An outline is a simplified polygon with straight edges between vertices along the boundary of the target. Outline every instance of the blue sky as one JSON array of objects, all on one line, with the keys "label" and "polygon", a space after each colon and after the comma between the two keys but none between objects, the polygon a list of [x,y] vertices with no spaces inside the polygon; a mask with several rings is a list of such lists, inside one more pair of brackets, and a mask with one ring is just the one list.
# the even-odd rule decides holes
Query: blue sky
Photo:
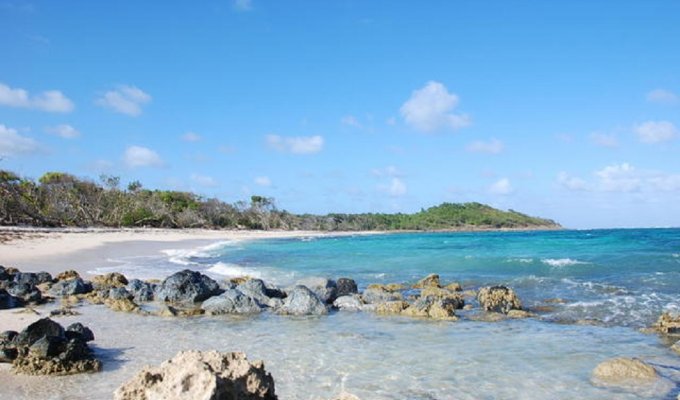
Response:
[{"label": "blue sky", "polygon": [[680,2],[676,1],[373,1],[301,1],[247,0],[147,2],[40,1],[0,0],[0,143],[1,167],[35,178],[52,169],[94,179],[101,174],[119,175],[124,183],[138,178],[146,187],[187,190],[232,202],[257,194],[276,197],[278,206],[294,212],[410,212],[446,201],[477,201],[554,219],[572,228],[654,226],[680,226]]}]

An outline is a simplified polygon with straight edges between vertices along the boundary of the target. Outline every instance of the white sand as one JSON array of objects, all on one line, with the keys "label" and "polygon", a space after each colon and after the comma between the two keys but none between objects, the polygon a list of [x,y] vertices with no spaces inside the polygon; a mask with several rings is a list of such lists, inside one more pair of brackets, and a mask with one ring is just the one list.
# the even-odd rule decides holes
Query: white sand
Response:
[{"label": "white sand", "polygon": [[0,244],[0,265],[17,268],[27,271],[45,271],[55,274],[66,269],[74,269],[86,277],[88,270],[106,263],[109,258],[136,256],[154,255],[165,249],[188,249],[224,240],[249,240],[279,238],[333,236],[377,233],[375,232],[351,232],[331,233],[315,231],[252,231],[189,229],[178,230],[162,229],[61,229],[57,230],[24,228],[1,228],[0,233],[22,234],[23,238]]}]

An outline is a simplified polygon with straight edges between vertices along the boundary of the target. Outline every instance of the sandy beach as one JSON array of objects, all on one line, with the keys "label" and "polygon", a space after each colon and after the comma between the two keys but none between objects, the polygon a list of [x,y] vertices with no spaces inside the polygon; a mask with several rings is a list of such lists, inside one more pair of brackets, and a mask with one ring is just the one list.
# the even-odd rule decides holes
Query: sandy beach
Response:
[{"label": "sandy beach", "polygon": [[72,269],[87,277],[91,269],[110,262],[111,257],[149,256],[167,249],[187,249],[222,241],[239,241],[282,238],[333,236],[343,236],[365,234],[375,234],[380,232],[342,232],[298,231],[219,230],[197,229],[129,229],[93,228],[81,229],[75,228],[53,229],[4,227],[0,231],[0,237],[5,239],[0,241],[0,265],[17,268],[28,271],[46,271],[54,275],[66,269]]}]

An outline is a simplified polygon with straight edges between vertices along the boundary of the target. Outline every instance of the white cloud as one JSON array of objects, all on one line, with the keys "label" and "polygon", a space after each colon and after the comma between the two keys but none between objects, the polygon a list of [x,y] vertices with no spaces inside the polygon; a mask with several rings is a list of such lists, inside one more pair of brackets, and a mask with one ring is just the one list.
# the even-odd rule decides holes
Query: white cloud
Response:
[{"label": "white cloud", "polygon": [[56,126],[47,128],[46,131],[51,134],[56,135],[62,138],[67,139],[72,139],[76,138],[80,136],[80,132],[72,126],[67,124],[61,124]]},{"label": "white cloud", "polygon": [[192,132],[187,132],[181,137],[183,141],[190,142],[197,142],[201,140],[202,138],[201,136],[196,133]]},{"label": "white cloud", "polygon": [[595,176],[599,179],[599,188],[604,191],[630,192],[639,190],[642,182],[641,176],[634,167],[627,163],[623,163],[621,164],[616,164],[604,167],[604,168],[595,172]]},{"label": "white cloud", "polygon": [[284,137],[277,135],[271,134],[266,136],[266,142],[269,147],[277,151],[286,153],[297,154],[311,154],[320,152],[322,150],[324,143],[323,137],[318,135],[306,137]]},{"label": "white cloud", "polygon": [[388,184],[384,184],[378,185],[378,190],[379,190],[388,194],[392,197],[399,197],[404,196],[407,192],[407,187],[405,183],[400,179],[396,177],[392,177]]},{"label": "white cloud", "polygon": [[257,177],[254,179],[254,183],[260,186],[264,187],[268,187],[272,185],[272,183],[269,177],[265,176],[259,176],[261,177]]},{"label": "white cloud", "polygon": [[502,141],[493,138],[488,141],[475,141],[470,143],[465,149],[469,152],[478,153],[497,154],[501,153],[504,149],[504,145]]},{"label": "white cloud", "polygon": [[163,166],[164,163],[158,153],[148,148],[139,146],[129,146],[126,150],[123,156],[123,160],[126,166],[131,168],[144,167],[158,167]]},{"label": "white cloud", "polygon": [[559,185],[569,190],[576,191],[584,191],[589,189],[588,183],[584,180],[580,178],[571,176],[565,172],[560,172],[557,177],[557,181]]},{"label": "white cloud", "polygon": [[357,128],[362,128],[363,126],[360,122],[355,116],[351,115],[347,115],[341,118],[341,123],[344,125]]},{"label": "white cloud", "polygon": [[252,0],[234,0],[234,6],[237,10],[244,11],[248,11],[252,9]]},{"label": "white cloud", "polygon": [[447,129],[456,130],[470,125],[471,121],[467,115],[454,113],[453,111],[457,106],[459,102],[459,98],[456,94],[450,93],[444,85],[438,82],[430,81],[423,88],[413,91],[411,97],[404,103],[400,109],[400,113],[406,123],[415,129],[422,132],[431,132],[443,129]]},{"label": "white cloud", "polygon": [[615,148],[619,146],[618,138],[615,134],[611,133],[593,132],[590,136],[591,142],[596,145],[602,147],[611,148]]},{"label": "white cloud", "polygon": [[659,143],[671,140],[678,136],[678,130],[671,122],[665,121],[648,121],[634,127],[634,131],[641,142],[651,144]]},{"label": "white cloud", "polygon": [[680,99],[676,94],[670,91],[662,89],[656,89],[647,93],[646,97],[647,101],[655,103],[666,104],[673,104],[677,103]]},{"label": "white cloud", "polygon": [[7,157],[34,153],[40,151],[40,145],[34,139],[19,135],[17,131],[2,124],[0,124],[0,156]]},{"label": "white cloud", "polygon": [[96,104],[114,111],[131,116],[139,116],[142,112],[142,106],[150,102],[152,98],[151,96],[135,86],[121,85],[115,90],[108,91],[100,98],[96,100]]},{"label": "white cloud", "polygon": [[376,177],[399,177],[403,176],[403,175],[397,167],[391,165],[384,168],[375,168],[371,170],[371,174]]},{"label": "white cloud", "polygon": [[214,187],[219,186],[217,182],[213,177],[196,174],[192,174],[191,176],[191,180],[195,183],[201,186],[206,187]]},{"label": "white cloud", "polygon": [[514,189],[512,187],[510,180],[507,178],[502,178],[492,184],[489,188],[489,192],[493,194],[502,195],[507,195],[512,193]]},{"label": "white cloud", "polygon": [[49,112],[67,113],[73,110],[74,106],[73,102],[66,97],[62,92],[55,90],[45,91],[36,95],[30,95],[25,89],[14,89],[0,82],[0,105],[12,107],[36,109]]}]

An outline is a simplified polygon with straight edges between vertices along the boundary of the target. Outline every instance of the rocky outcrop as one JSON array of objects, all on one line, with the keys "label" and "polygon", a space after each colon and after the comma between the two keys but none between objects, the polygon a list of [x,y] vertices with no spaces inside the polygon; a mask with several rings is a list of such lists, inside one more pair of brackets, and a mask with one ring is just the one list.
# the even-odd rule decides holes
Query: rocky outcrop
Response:
[{"label": "rocky outcrop", "polygon": [[343,311],[361,311],[365,307],[360,295],[354,294],[352,295],[346,295],[338,297],[333,303],[333,307]]},{"label": "rocky outcrop", "polygon": [[599,363],[592,372],[592,378],[594,383],[599,384],[621,386],[628,386],[653,382],[659,377],[655,369],[648,364],[638,359],[632,358],[615,358]]},{"label": "rocky outcrop", "polygon": [[68,270],[58,274],[54,279],[56,281],[69,280],[77,278],[81,278],[77,271],[72,270]]},{"label": "rocky outcrop", "polygon": [[88,293],[92,291],[92,287],[90,283],[84,281],[80,277],[76,276],[68,279],[61,279],[51,286],[49,292],[52,296],[59,297],[63,297]]},{"label": "rocky outcrop", "polygon": [[370,304],[376,304],[393,301],[398,301],[403,300],[403,295],[399,292],[387,290],[387,288],[373,286],[369,286],[362,294],[362,298],[365,303]]},{"label": "rocky outcrop", "polygon": [[236,289],[228,289],[225,292],[218,296],[213,296],[202,303],[201,308],[206,312],[212,315],[227,314],[253,314],[262,312],[262,307],[258,301]]},{"label": "rocky outcrop", "polygon": [[377,314],[388,315],[396,315],[400,314],[410,306],[406,301],[388,301],[390,302],[385,302],[377,304],[374,310]]},{"label": "rocky outcrop", "polygon": [[441,298],[426,296],[417,299],[405,309],[402,312],[403,315],[414,317],[422,317],[443,320],[457,320],[455,313],[455,309],[462,308],[462,304],[456,299]]},{"label": "rocky outcrop", "polygon": [[157,289],[155,296],[157,300],[162,301],[178,303],[194,303],[202,301],[214,296],[219,295],[222,291],[217,282],[207,276],[195,271],[187,270],[183,270],[172,275],[166,278]]},{"label": "rocky outcrop", "polygon": [[291,315],[320,315],[327,314],[328,311],[324,303],[319,299],[317,295],[308,288],[304,286],[296,286],[288,292],[288,295],[284,301],[282,306],[278,309],[280,313]]},{"label": "rocky outcrop", "polygon": [[12,361],[14,372],[32,375],[67,375],[85,372],[95,372],[101,370],[101,362],[93,357],[93,353],[87,345],[88,341],[94,340],[94,335],[90,329],[78,323],[70,325],[66,330],[59,324],[45,317],[31,324],[20,333],[12,332],[5,332],[0,340],[0,360],[7,362]]},{"label": "rocky outcrop", "polygon": [[131,279],[125,287],[127,291],[133,295],[135,301],[140,302],[146,302],[154,300],[154,292],[156,288],[156,285],[151,283],[142,281],[138,279]]},{"label": "rocky outcrop", "polygon": [[336,287],[337,291],[336,294],[338,298],[344,296],[350,295],[358,293],[358,288],[356,283],[353,279],[347,278],[339,278],[336,282]]},{"label": "rocky outcrop", "polygon": [[488,286],[480,289],[477,294],[477,298],[483,310],[488,311],[506,314],[511,310],[521,310],[522,306],[521,302],[516,294],[512,289],[505,286]]},{"label": "rocky outcrop", "polygon": [[318,298],[325,304],[332,304],[337,297],[337,289],[336,282],[332,280],[324,278],[308,278],[298,282],[298,286],[304,286],[308,288],[315,293]]},{"label": "rocky outcrop", "polygon": [[94,290],[108,290],[114,288],[121,288],[125,287],[128,283],[127,278],[122,274],[115,272],[107,274],[94,276],[91,281]]},{"label": "rocky outcrop", "polygon": [[667,335],[680,335],[680,315],[673,313],[668,312],[664,312],[653,326],[653,329],[660,333]]},{"label": "rocky outcrop", "polygon": [[147,367],[117,389],[114,394],[114,400],[149,400],[160,399],[169,400],[204,399],[276,400],[274,380],[266,371],[261,361],[249,363],[244,353],[230,353],[187,351],[178,353],[175,357],[163,363],[158,367]]},{"label": "rocky outcrop", "polygon": [[282,298],[285,297],[283,292],[277,289],[269,288],[266,286],[265,282],[260,279],[250,279],[236,286],[237,290],[249,297],[257,301],[260,305],[264,305],[273,308],[278,307],[282,305]]},{"label": "rocky outcrop", "polygon": [[440,282],[440,278],[438,274],[431,274],[418,281],[417,283],[412,286],[415,289],[422,289],[428,287],[437,287],[437,288],[441,287]]}]

